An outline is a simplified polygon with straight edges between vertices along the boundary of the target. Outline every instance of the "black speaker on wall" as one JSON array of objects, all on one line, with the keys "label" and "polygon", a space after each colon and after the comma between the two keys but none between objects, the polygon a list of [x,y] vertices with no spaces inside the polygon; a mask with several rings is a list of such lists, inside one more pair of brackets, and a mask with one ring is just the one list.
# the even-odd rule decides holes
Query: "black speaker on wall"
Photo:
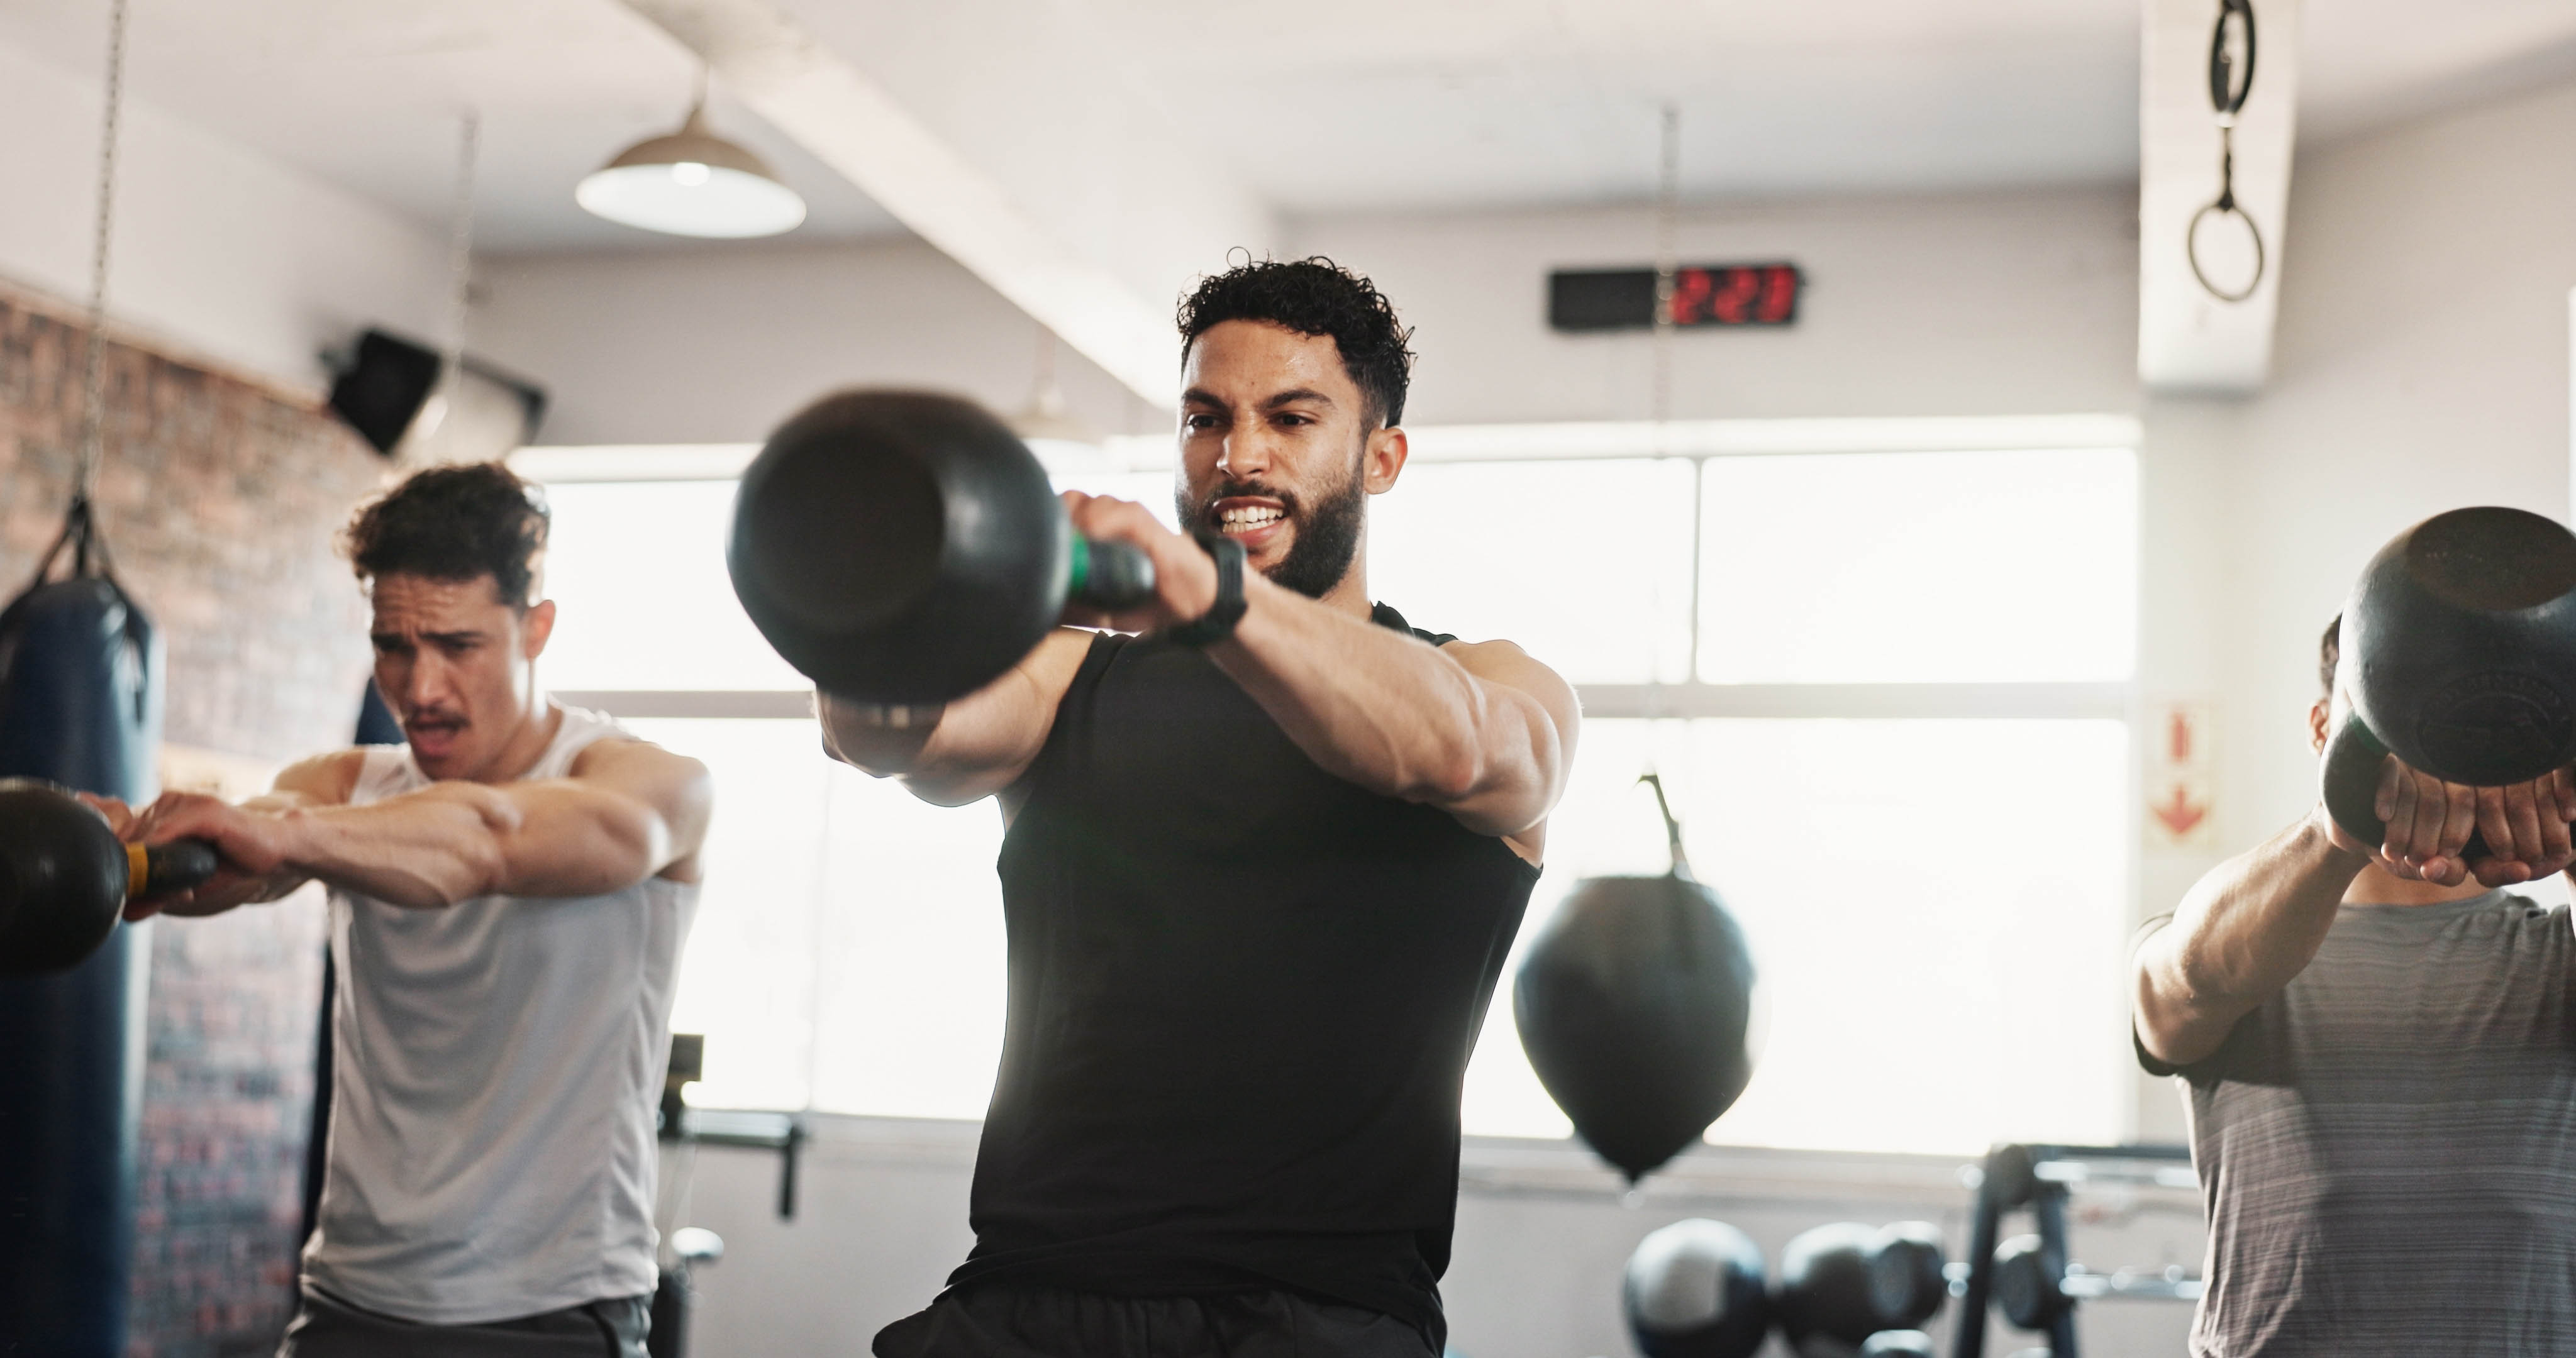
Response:
[{"label": "black speaker on wall", "polygon": [[[392,456],[437,393],[445,361],[438,351],[377,329],[365,330],[351,351],[333,358],[338,373],[327,402],[330,408],[381,453]],[[500,457],[535,435],[548,402],[543,388],[467,356],[444,438],[450,444],[494,445],[452,448],[458,455]],[[434,437],[443,431],[429,428],[420,433]]]}]

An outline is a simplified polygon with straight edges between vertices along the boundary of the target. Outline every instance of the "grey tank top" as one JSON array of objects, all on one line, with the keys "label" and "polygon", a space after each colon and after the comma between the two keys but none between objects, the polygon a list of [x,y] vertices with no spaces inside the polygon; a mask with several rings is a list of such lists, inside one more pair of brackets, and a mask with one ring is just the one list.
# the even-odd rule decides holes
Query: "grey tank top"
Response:
[{"label": "grey tank top", "polygon": [[2139,1054],[2149,1071],[2185,1077],[2195,1162],[2209,1211],[2208,1289],[2193,1326],[2191,1352],[2204,1358],[2303,1355],[2507,1358],[2576,1353],[2576,1051],[2572,1051],[2568,973],[2576,943],[2569,912],[2500,891],[2438,906],[2344,905],[2314,961],[2279,995],[2243,1018],[2217,1053],[2179,1071]]},{"label": "grey tank top", "polygon": [[[512,1318],[655,1291],[655,1104],[661,1087],[678,958],[700,889],[657,876],[599,897],[550,899],[486,896],[443,910],[409,910],[345,890],[331,893],[331,943],[340,979],[334,1012],[335,1077],[319,1225],[304,1254],[305,1275],[314,1285],[367,1309],[426,1324],[457,1325]],[[632,738],[603,714],[566,707],[558,733],[525,779],[567,777],[581,752],[600,740]],[[369,747],[351,804],[368,804],[430,785],[405,746]]]}]

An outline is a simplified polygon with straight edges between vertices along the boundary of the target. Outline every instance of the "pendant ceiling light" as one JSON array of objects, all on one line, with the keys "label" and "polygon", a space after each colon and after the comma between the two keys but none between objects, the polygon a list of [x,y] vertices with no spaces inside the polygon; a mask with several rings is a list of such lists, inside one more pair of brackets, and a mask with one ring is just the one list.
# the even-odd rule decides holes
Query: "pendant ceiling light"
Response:
[{"label": "pendant ceiling light", "polygon": [[1069,411],[1056,376],[1057,340],[1052,331],[1040,325],[1034,386],[1028,403],[1005,420],[1050,472],[1066,473],[1097,469],[1106,465],[1102,435]]},{"label": "pendant ceiling light", "polygon": [[806,204],[757,153],[713,134],[704,123],[704,89],[678,132],[637,143],[580,182],[575,195],[578,205],[595,215],[626,225],[669,234],[713,238],[744,238],[774,235],[794,228],[805,218]]}]

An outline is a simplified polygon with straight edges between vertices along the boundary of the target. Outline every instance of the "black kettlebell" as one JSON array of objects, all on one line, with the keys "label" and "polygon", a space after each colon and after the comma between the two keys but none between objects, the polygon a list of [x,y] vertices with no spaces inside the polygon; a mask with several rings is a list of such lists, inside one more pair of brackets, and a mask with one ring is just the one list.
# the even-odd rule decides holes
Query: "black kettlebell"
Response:
[{"label": "black kettlebell", "polygon": [[742,476],[727,557],[732,584],[747,614],[782,657],[828,692],[869,701],[927,705],[970,694],[1010,670],[1056,625],[1068,598],[1103,608],[1132,607],[1153,595],[1152,562],[1130,544],[1087,542],[1072,533],[1041,464],[1001,421],[967,400],[925,392],[863,389],[825,397],[780,425]]},{"label": "black kettlebell", "polygon": [[210,878],[220,861],[212,845],[196,839],[146,847],[121,842],[100,813],[53,784],[30,780],[0,780],[0,973],[25,974],[65,970],[90,956],[109,937],[129,900],[186,889]]},{"label": "black kettlebell", "polygon": [[[2351,716],[2329,736],[2322,768],[2323,800],[2339,825],[2366,844],[2381,844],[2386,831],[2373,806],[2384,759],[2391,753],[2416,769],[2448,782],[2485,787],[2529,781],[2576,760],[2576,534],[2547,517],[2506,507],[2475,507],[2435,515],[2400,534],[2371,559],[2346,605],[2341,621],[2339,676],[2351,699]],[[2471,840],[2469,857],[2487,853],[2482,840]]]}]

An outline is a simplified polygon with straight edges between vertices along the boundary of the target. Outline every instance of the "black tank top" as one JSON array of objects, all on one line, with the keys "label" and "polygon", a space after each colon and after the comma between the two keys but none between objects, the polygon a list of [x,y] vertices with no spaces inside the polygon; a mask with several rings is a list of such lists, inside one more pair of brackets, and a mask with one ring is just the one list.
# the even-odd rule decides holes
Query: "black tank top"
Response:
[{"label": "black tank top", "polygon": [[[1462,1076],[1539,869],[1439,809],[1376,795],[1323,771],[1202,652],[1152,638],[1099,636],[1064,699],[999,856],[1008,931],[1009,1005],[1004,1048],[976,1167],[971,1215],[978,1242],[951,1284],[1000,1278],[1144,1296],[1277,1286],[1367,1307],[1443,1333],[1436,1283],[1448,1261],[1456,1201]],[[1382,604],[1373,620],[1436,645],[1452,638],[1416,631]]]}]

